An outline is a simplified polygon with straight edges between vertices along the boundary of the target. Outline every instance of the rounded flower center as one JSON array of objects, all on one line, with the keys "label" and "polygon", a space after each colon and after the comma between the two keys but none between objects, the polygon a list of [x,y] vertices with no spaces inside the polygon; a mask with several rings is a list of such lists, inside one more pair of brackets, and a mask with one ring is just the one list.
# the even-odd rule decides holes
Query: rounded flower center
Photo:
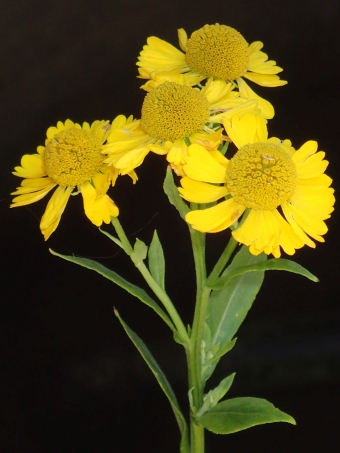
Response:
[{"label": "rounded flower center", "polygon": [[63,187],[70,186],[77,186],[92,178],[97,173],[106,157],[101,153],[102,149],[102,144],[101,140],[90,132],[81,129],[71,128],[62,131],[55,135],[46,145],[44,157],[46,172],[58,185]]},{"label": "rounded flower center", "polygon": [[171,82],[166,82],[159,85],[153,90],[145,96],[142,108],[141,120],[141,124],[145,131],[152,137],[166,141],[172,141],[186,137],[193,133],[201,131],[208,119],[210,114],[209,103],[206,97],[197,89]]},{"label": "rounded flower center", "polygon": [[294,163],[289,155],[277,145],[269,143],[256,143],[254,144],[248,144],[240,148],[233,158],[231,159],[227,168],[227,187],[230,193],[237,202],[248,208],[256,210],[273,210],[286,201],[292,194],[295,188],[297,179],[296,168]]},{"label": "rounded flower center", "polygon": [[249,59],[248,44],[241,34],[233,28],[225,25],[214,24],[216,25],[206,25],[193,33],[187,43],[186,58],[186,62],[191,70],[209,77],[221,78],[227,80],[234,80],[242,75],[246,72]]}]

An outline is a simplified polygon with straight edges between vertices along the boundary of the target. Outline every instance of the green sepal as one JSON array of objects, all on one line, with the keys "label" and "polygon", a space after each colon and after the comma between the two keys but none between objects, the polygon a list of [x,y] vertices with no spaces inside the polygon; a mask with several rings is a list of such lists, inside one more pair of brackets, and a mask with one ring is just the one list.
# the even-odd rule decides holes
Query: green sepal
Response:
[{"label": "green sepal", "polygon": [[131,259],[136,266],[138,266],[146,257],[147,256],[148,248],[145,243],[137,238],[135,242],[133,250],[130,255]]},{"label": "green sepal", "polygon": [[185,216],[190,210],[188,206],[179,195],[178,189],[174,182],[172,171],[170,167],[168,167],[166,172],[166,176],[164,181],[163,188],[165,193],[168,197],[170,203],[176,208],[183,219],[185,218]]},{"label": "green sepal", "polygon": [[50,249],[50,253],[63,259],[88,269],[93,270],[114,283],[122,288],[148,306],[154,310],[170,328],[175,334],[177,332],[172,322],[168,316],[156,302],[141,288],[129,282],[118,274],[95,261],[89,259],[59,254]]},{"label": "green sepal", "polygon": [[230,434],[259,425],[277,422],[286,422],[295,425],[295,420],[289,415],[281,411],[268,401],[263,399],[250,397],[243,397],[239,398],[235,398],[223,401],[219,403],[208,412],[198,419],[198,422],[211,432],[218,434]]},{"label": "green sepal", "polygon": [[203,404],[199,410],[196,415],[197,418],[201,417],[203,414],[209,411],[216,406],[218,402],[222,399],[229,390],[233,382],[236,373],[233,373],[225,378],[220,382],[218,386],[211,390],[204,396],[203,400]]},{"label": "green sepal", "polygon": [[162,370],[153,356],[145,344],[135,332],[129,328],[127,324],[121,318],[117,310],[113,310],[128,336],[131,340],[154,375],[158,382],[158,383],[169,401],[173,411],[181,433],[180,453],[189,453],[188,429],[186,421],[181,411],[176,397],[171,386]]},{"label": "green sepal", "polygon": [[236,277],[244,274],[248,272],[253,272],[273,270],[281,270],[290,272],[298,274],[303,276],[315,282],[319,282],[318,278],[302,266],[295,262],[290,260],[278,258],[279,259],[269,259],[268,261],[240,267],[232,271],[228,272],[228,274],[218,279],[212,283],[208,282],[208,287],[215,289],[221,289],[232,279]]},{"label": "green sepal", "polygon": [[148,252],[148,263],[150,272],[152,276],[158,285],[164,290],[165,288],[164,282],[165,278],[165,261],[164,256],[163,249],[156,230],[155,230]]}]

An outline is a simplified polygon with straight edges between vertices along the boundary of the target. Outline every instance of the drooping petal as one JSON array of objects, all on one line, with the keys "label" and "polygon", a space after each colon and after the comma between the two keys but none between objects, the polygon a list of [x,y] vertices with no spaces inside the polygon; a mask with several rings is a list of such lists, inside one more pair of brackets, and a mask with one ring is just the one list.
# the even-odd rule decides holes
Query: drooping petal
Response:
[{"label": "drooping petal", "polygon": [[255,141],[257,130],[257,125],[255,116],[247,114],[240,117],[236,114],[234,114],[231,119],[225,118],[223,122],[225,128],[228,135],[234,144],[239,148],[247,144],[256,142]]},{"label": "drooping petal", "polygon": [[[137,167],[141,165],[147,155],[150,151],[149,147],[139,147],[127,153],[123,154],[120,158],[114,161],[114,166],[119,169],[121,174],[124,175],[129,173]],[[107,158],[103,163],[111,163],[110,158]]]},{"label": "drooping petal", "polygon": [[306,216],[311,216],[323,220],[327,219],[334,210],[333,206],[335,201],[334,190],[329,187],[332,180],[324,174],[316,178],[299,180],[292,196],[290,197],[289,202],[298,209],[306,214]]},{"label": "drooping petal", "polygon": [[296,206],[290,203],[285,203],[281,206],[287,221],[291,224],[293,228],[302,239],[304,238],[306,239],[305,243],[311,247],[315,247],[315,243],[300,233],[300,229],[307,235],[320,242],[324,242],[323,236],[328,230],[328,229],[324,221],[312,215],[308,215],[308,211],[304,209],[300,209]]},{"label": "drooping petal", "polygon": [[182,197],[188,201],[196,203],[208,203],[216,201],[224,197],[229,193],[225,185],[223,186],[214,185],[203,182],[197,181],[187,177],[181,178],[181,183],[182,187],[179,187],[178,190]]},{"label": "drooping petal", "polygon": [[152,36],[147,39],[147,44],[143,46],[143,48],[138,58],[137,66],[145,69],[151,73],[153,72],[166,71],[173,71],[186,72],[188,69],[185,59],[185,54],[169,43],[161,39],[154,36]]},{"label": "drooping petal", "polygon": [[[226,181],[226,168],[222,165],[216,160],[211,155],[204,147],[198,144],[194,144],[189,146],[188,151],[188,156],[186,159],[187,163],[183,167],[185,174],[191,178],[199,181],[203,181],[213,183],[222,183]],[[228,160],[225,159],[227,165]]]},{"label": "drooping petal", "polygon": [[223,230],[235,223],[245,210],[245,207],[237,203],[231,198],[212,207],[205,209],[192,211],[187,214],[185,218],[187,222],[191,224],[194,229],[203,232],[217,233]]},{"label": "drooping petal", "polygon": [[177,30],[178,32],[178,36],[180,48],[185,52],[186,52],[186,50],[188,38],[186,31],[182,28],[181,28]]},{"label": "drooping petal", "polygon": [[[242,78],[238,78],[237,80],[240,96],[249,99],[253,99],[257,100],[259,109],[260,109],[261,113],[265,118],[269,119],[273,118],[275,113],[274,108],[271,103],[263,98],[256,94]],[[246,73],[243,77],[245,77],[250,73]]]},{"label": "drooping petal", "polygon": [[276,87],[286,85],[288,82],[284,80],[280,79],[280,77],[275,74],[267,73],[259,73],[247,72],[242,76],[261,86],[268,87]]},{"label": "drooping petal", "polygon": [[60,221],[62,213],[63,213],[73,189],[73,187],[61,188],[63,187],[58,187],[52,196],[47,205],[43,216],[40,223],[40,228],[45,240],[47,240],[50,236],[56,229]]},{"label": "drooping petal", "polygon": [[282,217],[277,210],[269,211],[257,210],[259,211],[251,210],[245,221],[232,234],[237,241],[248,246],[251,253],[257,255],[263,252],[267,254],[272,254],[277,258],[281,256],[280,247],[289,255],[294,255],[295,249],[303,247],[303,243],[295,233],[288,223]]},{"label": "drooping petal", "polygon": [[[192,87],[200,83],[205,77],[199,74],[191,72],[185,73],[184,74],[168,71],[163,71],[159,72],[147,73],[149,80],[140,87],[149,93],[154,89],[161,84],[165,82],[173,82],[178,84]],[[144,71],[143,74],[146,75]]]},{"label": "drooping petal", "polygon": [[39,153],[40,154],[24,155],[21,159],[21,166],[16,166],[13,174],[20,177],[25,178],[38,178],[46,176],[43,160],[43,156]]},{"label": "drooping petal", "polygon": [[50,178],[41,178],[33,179],[24,179],[21,185],[16,191],[11,193],[11,195],[19,195],[14,197],[10,206],[11,207],[17,207],[22,206],[36,202],[43,198],[46,194],[56,186],[56,183]]},{"label": "drooping petal", "polygon": [[106,224],[110,223],[111,217],[117,217],[119,213],[118,208],[110,197],[106,194],[98,194],[96,190],[89,182],[84,182],[86,183],[82,184],[80,189],[83,197],[84,209],[86,215],[91,221],[91,222],[97,226],[100,226],[104,221]]},{"label": "drooping petal", "polygon": [[276,62],[272,60],[268,60],[268,55],[260,50],[263,46],[262,42],[257,41],[249,45],[249,54],[250,52],[248,67],[246,68],[250,71],[257,73],[264,74],[276,74],[282,71],[282,68],[276,66]]},{"label": "drooping petal", "polygon": [[217,79],[209,78],[205,85],[201,91],[205,96],[208,100],[210,105],[211,110],[218,109],[218,110],[230,107],[230,101],[234,99],[239,97],[239,93],[235,90],[235,85],[231,83],[227,83],[221,79]]},{"label": "drooping petal", "polygon": [[187,151],[188,147],[184,141],[185,140],[176,140],[171,147],[168,153],[167,154],[167,161],[171,164],[175,166],[177,166],[185,164],[187,155]]},{"label": "drooping petal", "polygon": [[313,141],[305,143],[300,149],[293,154],[292,159],[296,165],[297,174],[300,179],[308,179],[317,177],[323,174],[327,167],[329,162],[324,160],[325,153],[322,151],[317,152],[317,143]]}]

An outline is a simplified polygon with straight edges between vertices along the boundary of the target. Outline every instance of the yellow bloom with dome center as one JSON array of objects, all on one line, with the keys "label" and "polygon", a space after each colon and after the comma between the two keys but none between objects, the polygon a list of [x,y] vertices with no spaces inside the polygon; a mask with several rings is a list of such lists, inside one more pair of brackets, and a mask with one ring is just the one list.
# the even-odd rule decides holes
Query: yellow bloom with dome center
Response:
[{"label": "yellow bloom with dome center", "polygon": [[282,70],[273,60],[268,60],[268,55],[261,51],[264,43],[256,41],[249,45],[242,35],[235,29],[226,25],[214,24],[205,26],[193,32],[189,39],[184,29],[178,29],[179,42],[182,51],[173,46],[169,43],[154,36],[149,37],[138,58],[137,66],[139,66],[139,77],[145,79],[152,79],[155,74],[174,73],[185,74],[200,81],[206,78],[222,79],[227,83],[232,82],[238,85],[240,96],[257,100],[262,114],[268,119],[274,116],[273,106],[267,101],[258,95],[249,87],[244,78],[264,87],[275,87],[285,85],[286,81],[280,79],[278,75]]},{"label": "yellow bloom with dome center", "polygon": [[[104,164],[105,157],[102,153],[103,149],[103,144],[106,140],[110,126],[108,121],[96,121],[91,124],[84,122],[82,126],[67,119],[64,123],[58,122],[56,127],[51,127],[47,130],[45,146],[38,146],[36,154],[24,155],[21,160],[21,166],[15,167],[14,175],[24,178],[19,188],[11,195],[16,195],[10,207],[18,207],[33,203],[43,198],[48,192],[57,187],[49,201],[40,223],[40,228],[46,241],[56,229],[71,194],[77,187],[77,192],[82,194],[85,214],[95,225],[100,226],[102,222],[109,223],[111,216],[116,217],[119,211],[116,205],[106,193],[110,185],[113,185],[120,171]],[[136,175],[130,174],[134,181],[136,180]]]},{"label": "yellow bloom with dome center", "polygon": [[227,84],[219,80],[211,80],[201,89],[175,82],[179,78],[169,76],[171,80],[163,82],[162,78],[154,78],[154,84],[146,95],[142,106],[141,119],[139,120],[121,115],[113,122],[103,152],[108,155],[104,162],[115,167],[123,174],[127,173],[140,165],[149,152],[167,156],[167,160],[178,174],[183,174],[182,169],[187,153],[188,143],[199,143],[212,150],[217,148],[223,140],[221,123],[235,112],[247,112],[260,113],[255,100],[242,99],[231,83]]},{"label": "yellow bloom with dome center", "polygon": [[[323,235],[328,231],[324,220],[330,217],[335,200],[331,186],[332,180],[324,173],[328,164],[324,159],[325,152],[317,151],[317,143],[309,140],[296,151],[289,140],[282,141],[276,138],[268,139],[266,126],[263,119],[247,113],[240,118],[235,114],[225,125],[228,134],[239,149],[230,160],[217,153],[208,153],[203,147],[196,145],[189,146],[187,162],[183,167],[186,175],[181,181],[180,195],[188,201],[198,203],[214,203],[214,205],[205,209],[190,211],[186,217],[186,221],[199,231],[213,233],[232,227],[232,234],[237,241],[248,246],[251,253],[257,255],[261,253],[272,254],[277,258],[281,255],[280,246],[287,254],[292,255],[304,245],[315,247],[314,240],[324,242]],[[237,222],[244,213],[242,220]]]}]

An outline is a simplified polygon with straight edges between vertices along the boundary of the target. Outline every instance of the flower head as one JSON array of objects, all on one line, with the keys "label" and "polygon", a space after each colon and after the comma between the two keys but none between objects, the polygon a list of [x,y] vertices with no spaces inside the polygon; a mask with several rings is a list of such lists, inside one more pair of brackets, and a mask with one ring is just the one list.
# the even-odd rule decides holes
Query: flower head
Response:
[{"label": "flower head", "polygon": [[[91,124],[84,122],[82,126],[67,119],[64,123],[58,122],[56,127],[50,127],[47,131],[47,138],[44,146],[38,146],[36,154],[24,155],[21,160],[21,166],[15,167],[14,175],[24,178],[19,188],[11,195],[16,195],[10,207],[17,207],[33,203],[43,198],[48,192],[57,187],[48,203],[40,224],[40,228],[46,241],[56,229],[69,198],[75,188],[82,194],[85,214],[95,225],[100,226],[102,222],[110,223],[110,216],[118,216],[118,208],[106,193],[110,185],[114,185],[119,172],[115,168],[104,165],[103,144],[106,140],[110,126],[107,121],[96,121]],[[135,174],[130,175],[136,180]]]},{"label": "flower head", "polygon": [[152,85],[148,85],[148,90],[143,103],[140,121],[131,117],[127,118],[121,115],[112,125],[104,150],[107,154],[106,163],[115,167],[123,174],[132,170],[142,163],[145,157],[150,151],[162,155],[167,155],[167,160],[178,174],[182,174],[182,166],[185,162],[188,144],[193,143],[201,143],[209,149],[217,149],[223,140],[221,122],[226,118],[230,117],[233,112],[248,112],[259,113],[257,106],[257,101],[241,98],[231,83],[227,84],[219,80],[213,81],[212,79],[202,88],[194,88],[190,85],[178,83],[178,77],[168,76],[170,80],[163,81],[163,77],[154,77]]},{"label": "flower head", "polygon": [[244,78],[265,87],[273,87],[285,85],[286,81],[280,79],[277,74],[283,70],[272,60],[268,60],[268,56],[262,51],[263,43],[258,40],[249,45],[245,39],[238,31],[231,27],[218,24],[206,25],[192,33],[189,39],[184,29],[179,29],[178,33],[180,46],[183,52],[165,41],[153,36],[149,37],[138,58],[137,66],[139,66],[139,78],[152,79],[157,74],[175,73],[184,74],[197,83],[206,78],[222,79],[227,83],[232,82],[238,85],[241,96],[257,100],[262,113],[267,118],[273,118],[274,110],[270,103],[256,94],[245,82]]},{"label": "flower head", "polygon": [[[221,155],[209,153],[199,145],[189,146],[187,164],[183,166],[186,176],[181,181],[180,193],[186,200],[198,203],[215,203],[206,209],[190,211],[185,218],[195,229],[204,232],[219,232],[229,227],[233,228],[232,234],[237,241],[248,246],[252,254],[256,255],[262,252],[280,257],[280,246],[287,254],[291,255],[304,245],[316,247],[312,239],[323,242],[323,236],[327,231],[324,220],[330,217],[335,199],[330,185],[332,181],[324,172],[328,164],[324,159],[325,152],[317,151],[317,143],[309,140],[298,150],[293,149],[289,140],[282,141],[276,138],[268,139],[266,126],[261,118],[250,114],[246,114],[239,118],[236,114],[224,124],[228,134],[239,149],[230,160]],[[246,214],[241,221],[237,222],[245,212]]]}]

